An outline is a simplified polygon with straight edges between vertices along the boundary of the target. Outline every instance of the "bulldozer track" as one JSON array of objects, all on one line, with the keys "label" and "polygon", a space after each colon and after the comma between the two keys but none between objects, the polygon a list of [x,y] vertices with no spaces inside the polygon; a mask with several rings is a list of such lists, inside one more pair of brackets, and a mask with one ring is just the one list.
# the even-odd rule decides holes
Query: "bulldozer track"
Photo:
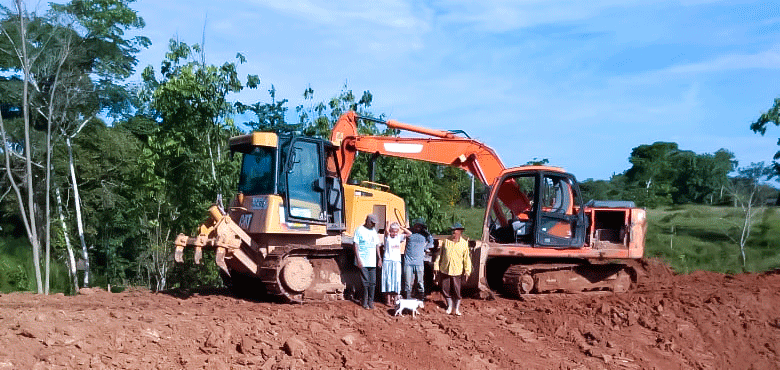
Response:
[{"label": "bulldozer track", "polygon": [[551,264],[513,265],[508,268],[503,276],[503,287],[506,293],[512,296],[519,297],[525,294],[538,293],[563,292],[572,293],[595,290],[609,290],[617,292],[626,292],[636,281],[636,272],[629,266],[621,264],[572,264]]},{"label": "bulldozer track", "polygon": [[338,257],[339,253],[336,249],[314,250],[310,247],[305,245],[288,245],[274,248],[272,252],[268,254],[261,264],[258,269],[258,276],[265,287],[267,295],[268,294],[289,302],[299,303],[303,301],[305,296],[304,292],[295,290],[291,288],[286,284],[282,275],[283,269],[290,259],[296,257],[302,257],[308,259],[333,259]]}]

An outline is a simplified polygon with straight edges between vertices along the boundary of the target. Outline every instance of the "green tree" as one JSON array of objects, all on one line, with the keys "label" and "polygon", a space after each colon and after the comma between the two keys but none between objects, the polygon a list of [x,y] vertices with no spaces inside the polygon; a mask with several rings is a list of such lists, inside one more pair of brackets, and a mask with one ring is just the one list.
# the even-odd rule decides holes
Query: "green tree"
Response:
[{"label": "green tree", "polygon": [[734,170],[736,165],[733,153],[721,148],[714,154],[697,154],[690,152],[682,152],[672,160],[677,173],[673,185],[676,190],[673,196],[674,204],[693,203],[702,204],[706,203],[713,204],[717,200],[722,200],[721,192],[729,182],[728,174]]},{"label": "green tree", "polygon": [[650,145],[641,145],[633,149],[629,160],[633,166],[626,172],[626,176],[634,188],[634,193],[640,203],[652,206],[672,203],[672,195],[676,189],[673,184],[676,177],[676,169],[674,168],[673,157],[680,154],[677,143],[657,142]]},{"label": "green tree", "polygon": [[[50,10],[43,16],[28,12],[20,0],[13,11],[3,8],[4,16],[0,23],[3,36],[0,40],[0,69],[12,77],[2,79],[2,90],[12,98],[4,102],[3,114],[15,109],[21,112],[25,134],[23,139],[4,134],[5,142],[19,141],[31,145],[30,127],[46,132],[44,142],[39,142],[37,148],[25,148],[26,157],[35,157],[34,150],[44,154],[38,157],[44,172],[42,184],[30,184],[26,189],[40,195],[44,215],[41,224],[45,225],[46,263],[47,278],[44,292],[48,292],[48,255],[50,240],[51,154],[57,139],[63,139],[70,151],[73,139],[89,121],[102,111],[115,114],[126,106],[127,99],[121,98],[123,89],[116,81],[128,77],[134,69],[136,62],[134,54],[150,42],[144,37],[125,38],[124,32],[129,29],[143,27],[143,20],[128,6],[133,0],[74,0],[65,4],[50,4]],[[85,260],[89,261],[81,227],[78,183],[72,156],[70,162],[71,173],[70,180]],[[38,260],[34,239],[40,237],[30,235],[37,272]],[[87,269],[85,284],[88,280],[89,274]],[[29,196],[26,203],[33,204]]]},{"label": "green tree", "polygon": [[285,133],[300,132],[306,123],[292,124],[287,124],[285,116],[288,110],[285,104],[289,101],[286,99],[276,100],[276,90],[273,85],[268,91],[272,101],[268,103],[257,102],[248,106],[239,102],[235,104],[239,113],[253,112],[257,120],[243,123],[252,131],[259,131]]},{"label": "green tree", "polygon": [[[166,58],[161,64],[159,80],[151,66],[147,67],[142,74],[144,85],[140,93],[142,112],[149,116],[145,119],[135,119],[132,130],[144,141],[140,162],[142,167],[138,182],[142,195],[139,212],[149,248],[154,249],[170,250],[171,240],[178,232],[191,232],[202,220],[209,205],[220,195],[231,196],[237,179],[238,162],[231,159],[226,150],[228,138],[239,132],[231,117],[236,111],[236,105],[227,99],[229,95],[241,91],[244,86],[239,78],[236,62],[228,62],[218,65],[205,64],[201,47],[171,40]],[[162,288],[168,272],[167,260],[163,259],[153,263],[157,288]],[[248,87],[256,87],[259,80],[256,76],[249,76]],[[244,58],[238,53],[237,63],[244,63]]]},{"label": "green tree", "polygon": [[[772,107],[768,110],[760,115],[758,119],[751,123],[750,127],[753,132],[759,133],[763,136],[766,132],[768,124],[772,123],[776,126],[780,125],[780,98],[776,98]],[[772,168],[777,175],[780,175],[780,151],[777,151],[773,157]],[[780,198],[778,198],[777,205],[780,205]],[[780,145],[780,138],[776,144]]]},{"label": "green tree", "polygon": [[762,182],[773,177],[774,171],[765,165],[763,161],[759,163],[751,163],[751,165],[738,170],[739,175],[732,179],[728,189],[732,197],[734,204],[739,210],[739,215],[738,222],[734,224],[724,224],[724,234],[739,246],[743,269],[746,264],[746,259],[745,248],[751,237],[752,231],[755,225],[760,219],[766,208],[766,201],[768,193],[766,188],[762,186]]},{"label": "green tree", "polygon": [[621,184],[616,182],[612,193],[637,202],[641,205],[652,206],[689,203],[712,203],[721,198],[724,187],[728,182],[728,174],[737,166],[733,154],[725,149],[720,149],[714,154],[697,154],[691,151],[681,150],[676,143],[658,142],[649,145],[641,145],[633,149],[629,160],[632,164],[631,168],[625,172],[625,178],[613,178],[613,180],[626,180]]}]

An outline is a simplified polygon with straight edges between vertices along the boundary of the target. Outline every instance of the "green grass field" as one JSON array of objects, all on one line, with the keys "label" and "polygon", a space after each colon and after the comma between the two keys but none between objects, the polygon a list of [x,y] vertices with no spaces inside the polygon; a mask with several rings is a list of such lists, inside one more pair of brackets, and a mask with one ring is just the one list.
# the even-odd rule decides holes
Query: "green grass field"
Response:
[{"label": "green grass field", "polygon": [[[755,218],[745,251],[746,261],[743,265],[738,242],[744,217],[740,215],[740,209],[731,207],[718,207],[695,205],[687,205],[648,210],[648,230],[645,257],[657,257],[663,259],[678,273],[688,273],[698,270],[704,270],[724,273],[757,272],[780,268],[780,213],[777,208],[769,207]],[[456,207],[444,209],[449,217],[464,224],[466,228],[465,234],[472,239],[480,239],[484,212],[482,208],[467,208]]]},{"label": "green grass field", "polygon": [[687,273],[698,270],[703,270],[727,273],[766,271],[780,267],[780,218],[777,208],[767,208],[755,218],[745,250],[745,264],[743,264],[739,246],[739,240],[744,219],[740,209],[731,207],[716,207],[691,205],[649,210],[648,215],[649,225],[646,246],[646,256],[650,257],[655,256],[664,259],[678,272]]}]

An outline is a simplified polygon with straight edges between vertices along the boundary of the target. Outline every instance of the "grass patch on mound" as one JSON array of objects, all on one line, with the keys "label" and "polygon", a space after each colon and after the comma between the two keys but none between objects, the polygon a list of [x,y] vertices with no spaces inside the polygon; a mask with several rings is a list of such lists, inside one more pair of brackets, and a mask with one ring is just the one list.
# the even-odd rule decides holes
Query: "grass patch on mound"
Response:
[{"label": "grass patch on mound", "polygon": [[648,210],[648,230],[645,256],[650,257],[658,257],[668,262],[677,272],[686,273],[701,270],[729,273],[766,271],[780,267],[780,218],[777,208],[771,207],[767,208],[755,218],[745,249],[745,260],[744,267],[738,242],[744,221],[744,215],[739,208],[695,205],[688,205]]}]

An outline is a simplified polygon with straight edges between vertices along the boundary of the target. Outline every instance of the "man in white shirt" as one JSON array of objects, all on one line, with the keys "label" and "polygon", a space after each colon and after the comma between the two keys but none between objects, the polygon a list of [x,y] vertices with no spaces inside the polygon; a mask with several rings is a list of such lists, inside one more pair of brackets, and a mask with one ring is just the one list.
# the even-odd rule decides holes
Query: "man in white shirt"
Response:
[{"label": "man in white shirt", "polygon": [[375,226],[377,223],[377,217],[372,214],[368,214],[364,224],[358,227],[354,232],[353,241],[354,250],[356,258],[355,263],[359,270],[363,289],[362,306],[366,309],[373,309],[376,283],[376,269],[377,265],[381,264],[380,245],[381,244]]}]

